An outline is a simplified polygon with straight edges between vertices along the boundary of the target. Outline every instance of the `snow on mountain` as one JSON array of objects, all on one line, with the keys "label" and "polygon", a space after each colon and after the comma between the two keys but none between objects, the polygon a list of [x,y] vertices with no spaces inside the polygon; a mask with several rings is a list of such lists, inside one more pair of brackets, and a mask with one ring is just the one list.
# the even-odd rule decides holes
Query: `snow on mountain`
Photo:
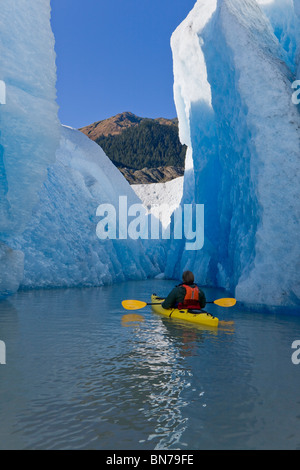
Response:
[{"label": "snow on mountain", "polygon": [[184,199],[205,204],[205,244],[203,249],[195,253],[184,251],[180,242],[171,246],[166,272],[167,277],[179,276],[183,269],[192,269],[201,284],[217,285],[230,289],[240,301],[252,304],[263,304],[271,306],[297,306],[300,301],[299,267],[300,262],[299,241],[300,200],[299,173],[299,140],[300,118],[297,107],[292,103],[292,83],[296,76],[298,55],[296,7],[299,3],[286,0],[260,1],[261,6],[254,0],[198,0],[191,12],[174,33],[171,40],[174,62],[174,94],[179,120],[181,142],[188,145],[187,173],[185,177]]}]

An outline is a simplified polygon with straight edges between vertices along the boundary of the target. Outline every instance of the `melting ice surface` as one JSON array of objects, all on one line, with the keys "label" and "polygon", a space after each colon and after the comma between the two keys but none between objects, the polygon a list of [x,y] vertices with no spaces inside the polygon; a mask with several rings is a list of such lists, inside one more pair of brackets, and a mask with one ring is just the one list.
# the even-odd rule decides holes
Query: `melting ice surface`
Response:
[{"label": "melting ice surface", "polygon": [[50,9],[49,2],[42,0],[27,2],[20,0],[3,0],[1,4],[0,24],[1,86],[0,127],[0,296],[16,291],[23,277],[24,252],[20,251],[13,251],[11,247],[2,242],[5,235],[13,236],[22,231],[30,220],[32,209],[38,201],[38,191],[47,174],[47,167],[55,161],[55,151],[59,143],[60,125],[57,117],[55,56],[54,51],[54,40],[50,25]]},{"label": "melting ice surface", "polygon": [[1,81],[5,83],[6,93],[5,103],[0,105],[0,241],[3,234],[11,234],[20,233],[30,219],[32,209],[38,201],[38,191],[47,175],[47,167],[55,161],[55,151],[59,144],[60,132],[60,124],[57,116],[56,89],[56,76],[54,40],[50,25],[50,8],[49,1],[41,0],[25,2],[24,0],[3,0],[1,4],[0,27]]},{"label": "melting ice surface", "polygon": [[299,53],[299,1],[285,0],[261,1],[249,0],[198,0],[194,8],[172,36],[175,81],[174,92],[179,120],[181,142],[189,146],[186,167],[184,201],[204,202],[206,211],[204,249],[194,254],[184,252],[179,242],[171,248],[166,273],[171,277],[188,268],[194,271],[198,280],[204,285],[219,285],[230,289],[241,302],[278,306],[291,305],[299,309],[300,295],[299,272],[300,265],[299,230],[300,211],[299,156],[300,116],[297,108],[292,102],[292,82],[296,79]]},{"label": "melting ice surface", "polygon": [[160,272],[162,267],[163,249],[158,242],[148,247],[140,241],[130,240],[100,240],[95,233],[99,219],[95,216],[99,203],[109,203],[118,208],[118,195],[127,195],[128,205],[140,202],[140,201],[127,182],[98,145],[93,142],[80,132],[71,128],[61,127],[61,143],[56,153],[56,163],[48,168],[48,176],[39,194],[40,202],[34,209],[30,224],[21,235],[10,240],[11,245],[25,254],[23,287],[51,287],[94,286],[119,282],[129,279],[145,279]]},{"label": "melting ice surface", "polygon": [[32,288],[39,287],[83,286],[99,285],[130,279],[143,279],[161,272],[164,255],[163,248],[156,243],[150,245],[130,240],[116,240],[100,241],[96,235],[96,210],[101,203],[109,203],[117,206],[119,195],[127,196],[128,205],[141,202],[131,187],[106,156],[100,147],[76,130],[61,126],[57,117],[54,39],[50,25],[50,0],[4,0],[1,4],[0,27],[1,74],[0,79],[5,86],[1,93],[0,120],[0,297],[15,292],[19,286]]}]

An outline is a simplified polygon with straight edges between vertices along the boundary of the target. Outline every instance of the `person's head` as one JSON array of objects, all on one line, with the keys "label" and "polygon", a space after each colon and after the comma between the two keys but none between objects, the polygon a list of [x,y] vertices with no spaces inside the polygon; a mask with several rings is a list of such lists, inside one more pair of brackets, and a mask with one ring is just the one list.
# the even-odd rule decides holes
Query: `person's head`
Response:
[{"label": "person's head", "polygon": [[193,284],[194,282],[194,274],[190,271],[185,271],[184,273],[183,271],[182,279],[184,284]]}]

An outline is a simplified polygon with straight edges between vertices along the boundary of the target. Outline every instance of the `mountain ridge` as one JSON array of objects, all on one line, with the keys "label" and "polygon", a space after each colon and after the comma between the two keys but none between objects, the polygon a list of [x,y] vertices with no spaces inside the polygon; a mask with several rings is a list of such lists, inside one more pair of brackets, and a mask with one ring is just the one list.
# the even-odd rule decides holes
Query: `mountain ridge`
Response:
[{"label": "mountain ridge", "polygon": [[146,121],[154,121],[162,125],[167,125],[174,126],[178,127],[178,118],[171,119],[163,118],[147,118],[138,116],[131,112],[127,111],[118,114],[109,118],[99,121],[97,121],[89,125],[80,128],[78,129],[91,139],[95,141],[101,136],[120,135],[124,131],[129,128],[133,127],[137,127],[141,122]]},{"label": "mountain ridge", "polygon": [[183,175],[185,159],[186,147],[180,143],[178,129],[178,119],[156,118],[144,118],[127,111],[78,129],[101,147],[113,163],[121,172],[130,184],[145,184],[155,182],[166,182]]}]

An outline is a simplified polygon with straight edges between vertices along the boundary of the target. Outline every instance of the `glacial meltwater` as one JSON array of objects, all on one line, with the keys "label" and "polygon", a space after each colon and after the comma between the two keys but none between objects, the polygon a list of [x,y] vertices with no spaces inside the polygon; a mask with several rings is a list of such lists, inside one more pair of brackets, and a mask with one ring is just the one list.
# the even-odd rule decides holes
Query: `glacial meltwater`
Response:
[{"label": "glacial meltwater", "polygon": [[[120,304],[123,299],[135,299],[150,302],[150,293],[166,295],[176,282],[151,280],[90,289],[44,290],[21,292],[0,303],[0,341],[5,348],[0,366],[0,449],[75,449],[134,450],[263,449],[300,449],[300,355],[295,348],[295,341],[300,341],[300,316],[245,312],[237,306],[228,309],[209,304],[206,309],[222,320],[219,329],[208,329],[153,314],[150,306],[135,312],[125,311]],[[205,289],[208,301],[226,296],[223,290]],[[133,323],[127,315],[132,313],[141,316]]]}]

